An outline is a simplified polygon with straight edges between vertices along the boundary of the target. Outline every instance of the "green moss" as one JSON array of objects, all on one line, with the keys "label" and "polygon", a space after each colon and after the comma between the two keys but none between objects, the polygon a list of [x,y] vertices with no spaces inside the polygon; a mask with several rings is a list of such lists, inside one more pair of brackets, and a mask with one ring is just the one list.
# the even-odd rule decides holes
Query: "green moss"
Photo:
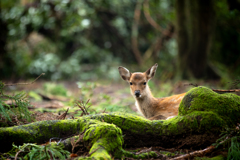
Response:
[{"label": "green moss", "polygon": [[94,120],[91,120],[91,124],[86,128],[85,127],[86,131],[84,135],[84,141],[90,141],[90,143],[88,144],[92,145],[91,149],[90,149],[89,153],[92,153],[91,156],[97,159],[103,158],[106,159],[111,159],[110,154],[114,155],[116,158],[116,156],[120,156],[121,158],[121,154],[122,146],[123,142],[122,133],[121,129],[117,127],[113,124],[109,124],[107,123]]},{"label": "green moss", "polygon": [[240,97],[234,94],[229,93],[221,94],[212,91],[212,90],[205,87],[196,87],[187,92],[180,105],[179,110],[179,115],[183,116],[189,114],[193,112],[200,111],[209,112],[213,112],[215,113],[225,121],[226,121],[227,125],[233,125],[239,122],[240,118],[239,114],[240,108]]},{"label": "green moss", "polygon": [[123,151],[123,157],[125,157],[137,159],[143,159],[156,158],[158,156],[156,152],[152,151],[147,152],[145,153],[137,154],[134,152]]},{"label": "green moss", "polygon": [[62,120],[60,121],[56,120],[54,121],[41,121],[29,124],[18,126],[10,127],[0,128],[0,140],[2,144],[6,144],[4,148],[6,150],[11,148],[12,142],[13,142],[17,145],[25,143],[43,143],[49,141],[50,138],[55,137],[63,137],[78,133],[79,133],[80,129],[80,126],[78,122],[80,120]]},{"label": "green moss", "polygon": [[159,153],[165,155],[169,157],[177,155],[176,154],[171,152],[165,151],[159,151]]},{"label": "green moss", "polygon": [[115,113],[104,114],[88,116],[92,119],[97,119],[108,123],[112,123],[116,125],[123,130],[125,130],[130,131],[133,135],[134,133],[149,134],[157,134],[161,136],[176,135],[182,134],[186,132],[192,131],[196,131],[203,132],[207,130],[210,130],[215,131],[214,129],[218,130],[226,125],[226,124],[223,119],[216,114],[212,112],[210,112],[196,111],[184,116],[177,116],[171,119],[167,120],[157,120],[151,121],[146,119],[139,116],[134,115],[125,113],[125,114],[115,112]]},{"label": "green moss", "polygon": [[206,157],[195,157],[194,160],[223,160],[226,158],[224,156],[220,155],[210,158]]},{"label": "green moss", "polygon": [[213,157],[208,160],[224,160],[226,158],[224,156],[220,155]]},{"label": "green moss", "polygon": [[178,116],[169,120],[167,120],[162,123],[163,125],[163,129],[161,129],[165,132],[161,135],[176,135],[191,131],[203,132],[208,130],[212,130],[210,131],[214,132],[216,128],[216,131],[218,131],[220,127],[221,128],[226,125],[226,124],[223,119],[222,120],[219,116],[212,112],[210,112],[196,111],[184,116]]},{"label": "green moss", "polygon": [[171,136],[175,137],[184,135],[199,134],[204,133],[218,135],[223,128],[234,124],[240,119],[238,118],[240,107],[240,98],[233,94],[224,94],[220,95],[204,87],[198,87],[189,91],[184,98],[180,105],[179,111],[179,115],[174,118],[167,120],[157,120],[151,121],[136,115],[125,113],[105,113],[94,115],[85,116],[75,120],[43,121],[21,126],[2,128],[0,128],[0,141],[4,144],[12,144],[12,142],[23,143],[30,143],[47,141],[53,137],[65,137],[68,135],[76,134],[84,132],[84,136],[83,139],[85,144],[88,144],[87,148],[89,148],[90,158],[101,159],[107,159],[129,157],[137,158],[150,157],[156,157],[156,152],[150,152],[137,155],[133,152],[128,152],[122,149],[123,143],[122,130],[129,135],[149,135],[157,137],[160,141],[164,141],[164,138]]}]

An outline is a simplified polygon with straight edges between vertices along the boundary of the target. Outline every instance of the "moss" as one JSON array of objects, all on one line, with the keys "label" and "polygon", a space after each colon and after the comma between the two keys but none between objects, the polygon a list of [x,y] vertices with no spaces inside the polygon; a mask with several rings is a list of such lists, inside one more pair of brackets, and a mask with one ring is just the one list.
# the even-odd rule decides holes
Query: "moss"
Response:
[{"label": "moss", "polygon": [[169,157],[175,156],[176,154],[171,152],[165,151],[159,151],[159,153],[165,155]]},{"label": "moss", "polygon": [[90,143],[88,144],[92,145],[91,149],[90,149],[89,153],[92,153],[91,156],[97,159],[103,158],[106,159],[111,159],[110,154],[114,155],[116,158],[116,156],[121,158],[121,154],[122,146],[123,142],[122,133],[121,129],[117,127],[113,124],[109,124],[107,123],[94,120],[93,119],[91,123],[86,130],[86,131],[84,135],[84,141],[90,141]]},{"label": "moss", "polygon": [[200,111],[209,112],[213,112],[215,113],[225,121],[226,121],[227,125],[230,126],[236,124],[240,119],[239,113],[240,109],[240,96],[238,96],[234,94],[229,93],[221,94],[214,92],[212,90],[205,87],[196,87],[187,92],[180,105],[179,110],[179,115],[183,116],[189,114],[193,112]]},{"label": "moss", "polygon": [[6,144],[4,148],[6,150],[7,150],[12,147],[12,142],[13,142],[17,145],[19,145],[25,143],[43,143],[49,141],[50,138],[55,137],[63,137],[78,133],[79,133],[80,129],[79,123],[76,122],[80,120],[62,120],[60,121],[56,120],[54,121],[41,121],[29,124],[18,126],[10,127],[0,128],[0,140],[2,144]]},{"label": "moss", "polygon": [[[235,124],[239,119],[237,115],[239,115],[240,99],[238,96],[231,94],[224,94],[220,95],[204,87],[198,87],[189,91],[184,98],[180,105],[179,111],[179,115],[174,118],[167,120],[157,120],[151,121],[139,116],[126,113],[105,113],[94,115],[85,116],[75,120],[44,121],[15,127],[0,128],[0,140],[2,144],[11,145],[13,141],[15,144],[28,143],[41,143],[48,140],[53,137],[65,137],[69,135],[76,134],[84,132],[83,140],[89,149],[90,157],[87,158],[103,159],[107,159],[129,157],[143,159],[143,157],[155,157],[157,156],[155,152],[142,153],[139,156],[132,152],[128,152],[122,149],[123,143],[123,134],[125,135],[124,139],[137,139],[133,142],[141,145],[164,144],[179,145],[176,137],[181,138],[185,136],[191,136],[195,134],[199,135],[203,133],[210,134],[219,135],[222,128]],[[215,139],[207,139],[208,143],[210,143]],[[141,138],[145,138],[142,142]]]},{"label": "moss", "polygon": [[210,158],[206,157],[195,157],[194,160],[222,160],[226,159],[224,156],[220,155]]},{"label": "moss", "polygon": [[225,158],[225,157],[221,155],[217,155],[219,156],[216,156],[208,159],[211,160],[224,160]]},{"label": "moss", "polygon": [[134,152],[123,151],[123,157],[125,157],[137,159],[143,159],[156,158],[158,156],[156,152],[152,151],[147,152],[145,153],[137,154]]},{"label": "moss", "polygon": [[129,131],[133,134],[135,133],[140,134],[138,133],[145,134],[158,134],[159,136],[168,135],[176,135],[184,133],[193,130],[201,132],[212,129],[216,128],[217,129],[224,127],[226,124],[223,119],[216,114],[212,112],[211,112],[196,111],[184,116],[178,116],[168,120],[157,120],[151,121],[135,115],[124,113],[125,114],[119,113],[114,113],[104,114],[104,116],[96,115],[89,116],[90,119],[97,119],[108,123],[112,123],[116,125],[123,130],[125,130]]},{"label": "moss", "polygon": [[225,126],[226,125],[225,121],[216,114],[212,112],[211,112],[196,111],[184,116],[178,116],[174,118],[163,122],[163,128],[162,130],[164,131],[163,135],[176,135],[184,133],[191,131],[198,132],[203,132],[208,130],[212,130],[212,132],[214,132],[216,127],[216,131]]}]

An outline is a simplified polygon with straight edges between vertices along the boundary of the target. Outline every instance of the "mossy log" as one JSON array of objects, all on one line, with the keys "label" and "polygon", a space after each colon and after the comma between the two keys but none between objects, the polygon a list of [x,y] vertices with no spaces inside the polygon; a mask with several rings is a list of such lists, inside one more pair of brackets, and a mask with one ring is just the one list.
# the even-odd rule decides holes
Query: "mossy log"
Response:
[{"label": "mossy log", "polygon": [[[124,157],[142,158],[147,155],[146,153],[139,155],[125,151],[122,147],[136,147],[161,146],[167,148],[186,148],[191,147],[196,149],[208,146],[215,142],[223,128],[234,126],[240,119],[240,97],[234,94],[218,94],[205,87],[197,87],[190,90],[183,99],[180,105],[179,111],[179,115],[169,120],[157,120],[151,121],[139,116],[126,113],[105,113],[81,117],[73,120],[62,120],[42,121],[20,126],[0,128],[0,147],[5,149],[1,152],[10,150],[13,142],[18,145],[25,143],[43,143],[54,137],[66,138],[78,134],[83,133],[83,142],[87,148],[89,148],[90,157],[111,159],[111,157],[119,158]],[[157,156],[155,152],[148,153],[153,157]],[[67,148],[69,149],[69,144]]]}]

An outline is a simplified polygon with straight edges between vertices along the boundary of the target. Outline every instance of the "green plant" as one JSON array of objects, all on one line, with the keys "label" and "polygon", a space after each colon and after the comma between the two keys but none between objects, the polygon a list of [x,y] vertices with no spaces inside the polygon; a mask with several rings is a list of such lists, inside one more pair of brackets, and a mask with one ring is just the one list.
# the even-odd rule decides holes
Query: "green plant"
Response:
[{"label": "green plant", "polygon": [[[12,96],[8,95],[3,92],[3,89],[5,85],[4,83],[0,81],[0,114],[4,117],[10,121],[12,121],[10,117],[10,115],[13,115],[21,118],[24,117],[29,121],[31,120],[31,118],[30,114],[31,114],[28,109],[28,106],[32,106],[31,105],[27,97],[27,94],[23,91],[16,94]],[[4,102],[8,100],[11,100],[12,102],[12,106]]]},{"label": "green plant", "polygon": [[67,96],[68,92],[67,94],[67,89],[61,84],[49,83],[45,83],[44,86],[44,90],[46,93],[54,95]]},{"label": "green plant", "polygon": [[81,82],[77,82],[78,88],[80,89],[81,93],[81,100],[89,99],[90,97],[90,100],[93,95],[93,91],[96,87],[97,86],[96,83],[92,82],[85,82],[87,83]]},{"label": "green plant", "polygon": [[239,150],[240,146],[239,139],[240,137],[239,136],[235,136],[231,138],[231,145],[228,150],[228,155],[227,159],[230,160],[236,160],[240,158],[240,148]]},{"label": "green plant", "polygon": [[240,124],[239,124],[234,128],[226,128],[225,131],[222,132],[220,136],[223,136],[219,138],[214,145],[216,146],[216,148],[220,145],[227,145],[228,147],[228,153],[227,160],[234,160],[239,159],[240,155]]},{"label": "green plant", "polygon": [[26,144],[21,145],[23,146],[17,146],[13,144],[13,146],[12,150],[7,153],[5,153],[9,156],[15,156],[15,160],[18,156],[23,156],[23,159],[32,160],[38,159],[39,160],[45,160],[54,159],[52,160],[58,159],[65,160],[70,154],[71,153],[63,149],[63,145],[62,144],[52,143],[45,145],[40,145],[29,143]]}]

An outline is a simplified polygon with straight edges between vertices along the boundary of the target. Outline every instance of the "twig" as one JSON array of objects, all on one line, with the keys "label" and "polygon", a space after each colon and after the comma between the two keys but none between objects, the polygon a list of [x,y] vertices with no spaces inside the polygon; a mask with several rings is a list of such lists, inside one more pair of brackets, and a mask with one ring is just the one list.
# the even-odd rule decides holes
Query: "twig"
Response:
[{"label": "twig", "polygon": [[[211,153],[216,147],[212,145],[202,150],[196,151],[189,153],[186,154],[178,157],[176,157],[170,160],[176,160],[189,159],[195,157],[203,156],[208,153]],[[219,143],[219,145],[224,143],[230,138],[234,131],[232,131],[226,138]],[[239,128],[240,124],[237,124],[237,127],[234,129],[239,130]]]},{"label": "twig", "polygon": [[91,105],[89,105],[86,109],[86,106],[90,100],[89,98],[88,100],[84,105],[84,102],[82,101],[75,101],[75,106],[79,107],[80,108],[82,112],[81,116],[83,115],[87,115],[91,114],[87,112],[89,111],[87,111]]},{"label": "twig", "polygon": [[90,153],[87,155],[90,156],[99,149],[100,149],[100,146],[94,150]]},{"label": "twig", "polygon": [[15,156],[15,160],[17,160],[18,154],[24,151],[21,150],[17,152]]},{"label": "twig", "polygon": [[76,143],[81,142],[82,142],[84,135],[84,134],[86,130],[83,131],[83,132],[79,134],[79,137],[75,143],[74,138],[71,138],[72,152],[73,154],[75,147],[81,146],[80,145]]},{"label": "twig", "polygon": [[186,86],[190,86],[190,85],[195,87],[199,87],[197,86],[199,85],[191,83],[187,83],[183,85]]},{"label": "twig", "polygon": [[92,106],[90,104],[86,109],[86,105],[89,103],[90,99],[88,99],[86,103],[84,105],[85,110],[88,115],[89,115],[89,114],[87,110]]},{"label": "twig", "polygon": [[17,152],[15,156],[15,159],[13,160],[17,160],[18,154],[24,151],[22,150],[21,150]]},{"label": "twig", "polygon": [[45,73],[41,73],[35,80],[29,83],[20,83],[8,84],[3,84],[6,86],[21,85],[29,85],[35,83],[35,81],[36,81],[43,75],[45,75]]},{"label": "twig", "polygon": [[82,113],[81,117],[83,115],[87,115],[87,113],[86,113],[84,108],[82,106],[83,102],[81,101],[77,101],[76,100],[75,105],[81,109]]},{"label": "twig", "polygon": [[148,148],[150,149],[142,150],[136,153],[136,155],[140,155],[139,154],[148,152],[152,151],[152,147]]},{"label": "twig", "polygon": [[211,89],[215,92],[225,92],[223,93],[232,92],[239,92],[240,90],[240,89],[233,89],[227,90],[215,89]]},{"label": "twig", "polygon": [[[224,93],[231,92],[239,92],[240,90],[240,89],[232,89],[226,90],[216,89],[212,89],[212,91],[217,92],[226,92]],[[190,86],[190,85],[195,87],[199,87],[197,86],[199,85],[191,83],[187,83],[183,85],[186,86]]]},{"label": "twig", "polygon": [[107,108],[105,108],[102,113],[105,113],[106,109]]},{"label": "twig", "polygon": [[57,118],[57,119],[61,120],[62,118],[62,120],[65,119],[69,109],[69,107],[66,112],[65,112]]},{"label": "twig", "polygon": [[183,155],[178,157],[176,157],[170,160],[180,160],[192,158],[198,156],[202,156],[213,151],[215,148],[214,146],[209,146],[211,147],[208,147],[202,150],[192,152],[188,154]]},{"label": "twig", "polygon": [[31,144],[27,144],[27,145],[23,147],[23,148],[16,153],[15,158],[14,160],[17,160],[18,154],[24,151],[25,148],[29,145]]}]

